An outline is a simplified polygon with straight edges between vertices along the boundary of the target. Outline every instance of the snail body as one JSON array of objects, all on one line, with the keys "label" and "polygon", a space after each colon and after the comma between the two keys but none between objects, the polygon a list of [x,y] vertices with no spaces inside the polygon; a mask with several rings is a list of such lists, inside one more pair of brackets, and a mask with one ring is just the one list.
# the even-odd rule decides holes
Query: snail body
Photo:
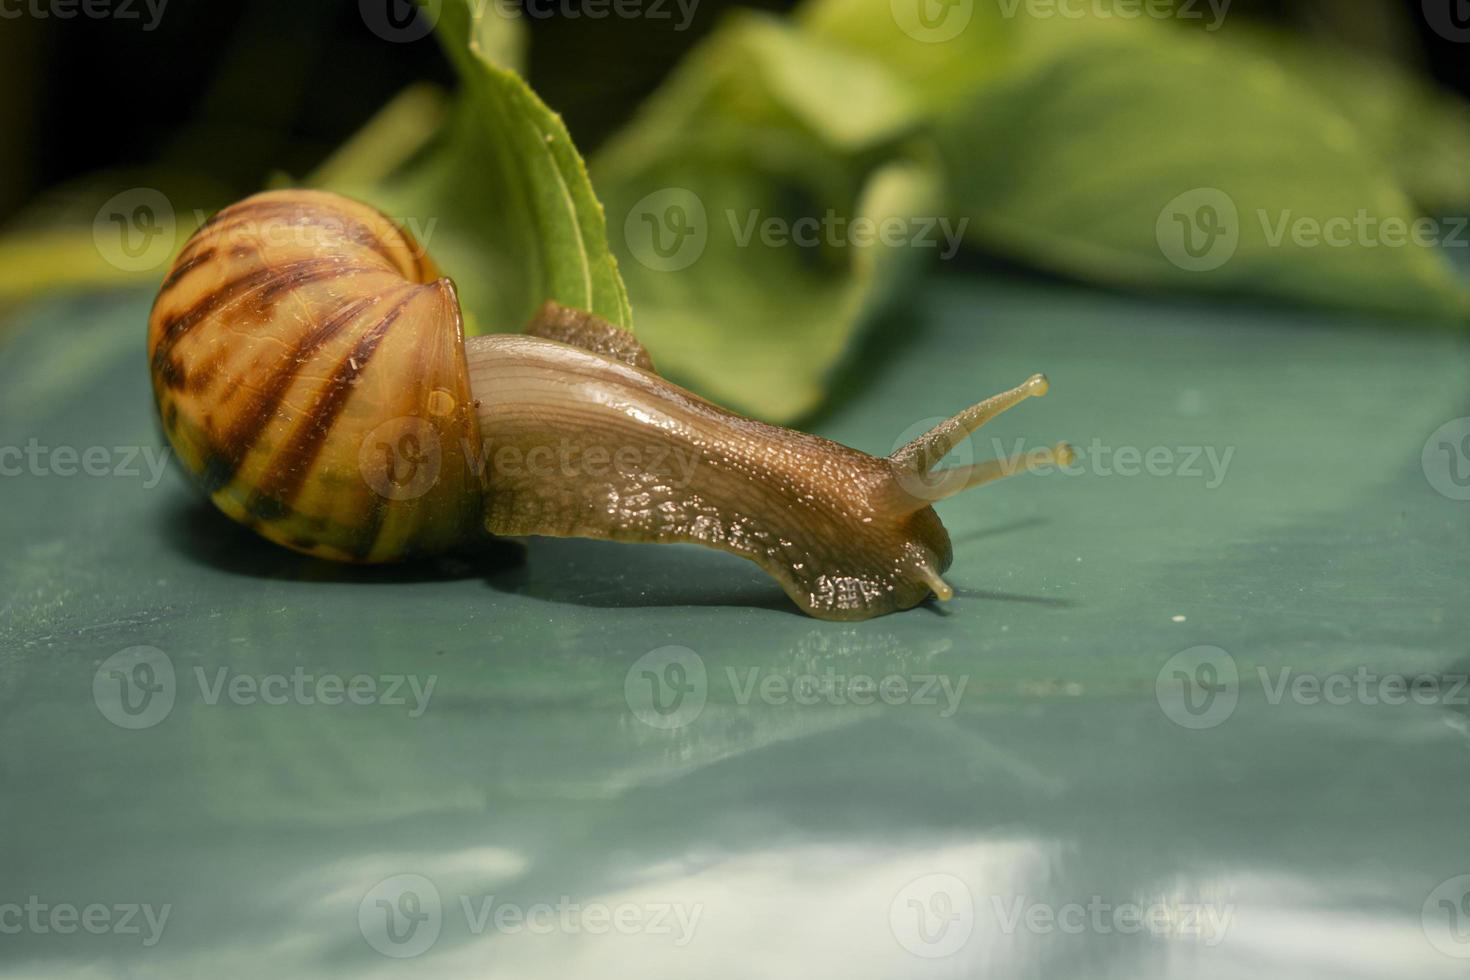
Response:
[{"label": "snail body", "polygon": [[700,543],[752,559],[773,576],[804,611],[826,619],[861,619],[953,594],[940,577],[952,559],[950,541],[930,504],[965,488],[1069,455],[1067,448],[938,472],[938,461],[975,426],[1047,386],[1040,376],[958,415],[888,457],[874,457],[821,438],[749,420],[705,401],[661,377],[633,335],[586,312],[547,303],[523,334],[465,338],[455,290],[409,235],[368,205],[323,192],[283,191],[256,195],[218,213],[187,242],[161,288],[150,316],[148,346],[155,399],[163,427],[181,462],[222,512],[283,546],[338,561],[385,562],[447,551],[483,534],[581,536],[616,540]]}]

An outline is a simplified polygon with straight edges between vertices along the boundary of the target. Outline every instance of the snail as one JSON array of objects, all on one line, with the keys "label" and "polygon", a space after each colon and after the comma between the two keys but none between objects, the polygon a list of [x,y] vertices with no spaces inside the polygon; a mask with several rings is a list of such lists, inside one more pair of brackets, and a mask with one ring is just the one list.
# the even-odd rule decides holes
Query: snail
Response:
[{"label": "snail", "polygon": [[631,333],[582,310],[547,302],[522,333],[465,337],[456,291],[406,230],[367,204],[326,192],[293,190],[258,194],[217,213],[188,240],[165,277],[149,317],[148,350],[156,408],[178,459],[222,512],[282,546],[331,560],[376,563],[446,552],[478,537],[535,535],[576,536],[636,542],[694,542],[744,556],[772,575],[802,611],[823,619],[859,620],[954,595],[941,576],[952,560],[950,540],[931,504],[1007,474],[1071,460],[1067,445],[941,471],[937,465],[968,433],[1020,401],[1048,390],[1042,374],[967,409],[885,457],[871,456],[823,438],[751,420],[715,405],[661,377]]}]

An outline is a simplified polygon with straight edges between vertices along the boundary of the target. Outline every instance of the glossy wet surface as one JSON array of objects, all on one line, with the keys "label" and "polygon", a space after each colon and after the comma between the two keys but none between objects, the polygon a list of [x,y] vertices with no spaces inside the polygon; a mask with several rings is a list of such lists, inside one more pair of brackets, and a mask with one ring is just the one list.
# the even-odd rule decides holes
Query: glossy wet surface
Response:
[{"label": "glossy wet surface", "polygon": [[142,348],[147,295],[48,302],[0,329],[0,446],[7,446],[0,529],[0,976],[305,977],[403,975],[519,977],[1464,977],[1470,959],[1470,639],[1470,421],[1438,429],[1470,413],[1470,346],[1446,334],[1371,325],[1343,328],[1337,318],[1132,300],[1050,285],[949,281],[876,339],[884,371],[846,379],[865,389],[818,422],[822,435],[884,454],[911,428],[1044,369],[1054,389],[983,430],[976,457],[1071,440],[1084,455],[1077,473],[1022,477],[939,505],[955,542],[954,601],[853,626],[804,619],[752,565],[702,549],[533,540],[522,563],[512,549],[404,569],[341,569],[280,551],[215,517],[160,461]]}]

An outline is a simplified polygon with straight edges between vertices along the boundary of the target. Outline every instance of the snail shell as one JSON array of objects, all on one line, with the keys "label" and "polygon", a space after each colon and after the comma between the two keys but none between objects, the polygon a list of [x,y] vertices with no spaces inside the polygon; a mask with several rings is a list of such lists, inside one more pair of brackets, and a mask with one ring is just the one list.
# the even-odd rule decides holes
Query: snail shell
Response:
[{"label": "snail shell", "polygon": [[380,562],[443,550],[479,530],[483,489],[467,448],[480,445],[468,376],[459,304],[452,281],[442,278],[414,239],[375,209],[336,195],[307,191],[260,193],[218,213],[185,243],[151,311],[147,344],[159,417],[180,461],[225,514],[292,549],[336,560]]}]

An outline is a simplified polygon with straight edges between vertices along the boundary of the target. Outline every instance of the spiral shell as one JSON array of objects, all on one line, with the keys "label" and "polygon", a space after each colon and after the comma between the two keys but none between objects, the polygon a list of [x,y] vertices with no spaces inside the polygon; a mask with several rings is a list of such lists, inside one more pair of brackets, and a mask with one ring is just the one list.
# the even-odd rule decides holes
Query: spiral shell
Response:
[{"label": "spiral shell", "polygon": [[226,515],[293,549],[337,560],[379,562],[443,550],[478,528],[483,490],[472,460],[479,438],[465,358],[460,310],[452,281],[441,278],[416,241],[383,214],[355,201],[318,191],[260,193],[220,212],[189,239],[161,287],[150,317],[148,347],[156,404],[165,430],[181,462]]}]

